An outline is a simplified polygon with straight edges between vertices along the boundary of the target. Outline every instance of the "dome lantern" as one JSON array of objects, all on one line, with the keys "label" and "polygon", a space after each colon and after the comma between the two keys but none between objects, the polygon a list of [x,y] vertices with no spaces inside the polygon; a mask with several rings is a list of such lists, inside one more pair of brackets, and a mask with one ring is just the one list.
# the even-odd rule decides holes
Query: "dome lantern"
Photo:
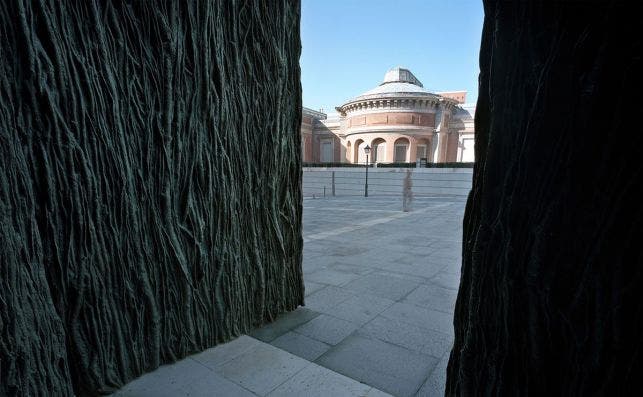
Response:
[{"label": "dome lantern", "polygon": [[380,85],[392,83],[407,83],[415,85],[423,88],[423,84],[415,77],[411,71],[405,68],[400,67],[396,67],[387,71],[384,77],[384,81]]}]

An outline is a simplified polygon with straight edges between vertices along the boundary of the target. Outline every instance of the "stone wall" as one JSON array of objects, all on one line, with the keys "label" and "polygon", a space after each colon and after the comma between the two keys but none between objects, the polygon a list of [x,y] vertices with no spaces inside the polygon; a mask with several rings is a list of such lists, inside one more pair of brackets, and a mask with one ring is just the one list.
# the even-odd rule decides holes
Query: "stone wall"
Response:
[{"label": "stone wall", "polygon": [[295,1],[269,3],[250,2],[178,0],[163,2],[43,1],[18,0],[0,3],[0,344],[0,395],[92,395],[110,391],[144,372],[227,340],[302,304],[300,152],[299,3]]},{"label": "stone wall", "polygon": [[464,222],[462,277],[455,312],[455,340],[448,368],[447,395],[624,396],[641,394],[641,346],[643,342],[643,301],[639,296],[643,283],[643,258],[640,246],[640,231],[643,220],[643,148],[638,117],[633,117],[643,104],[643,42],[641,34],[643,7],[640,3],[612,2],[517,2],[485,1],[485,16],[480,57],[480,91],[476,113],[476,165]]}]

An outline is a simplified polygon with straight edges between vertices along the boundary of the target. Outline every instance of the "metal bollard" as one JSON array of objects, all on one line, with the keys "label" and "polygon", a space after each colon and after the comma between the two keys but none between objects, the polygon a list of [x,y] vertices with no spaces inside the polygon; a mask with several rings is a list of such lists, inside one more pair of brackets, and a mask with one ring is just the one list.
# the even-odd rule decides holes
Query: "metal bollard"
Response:
[{"label": "metal bollard", "polygon": [[332,171],[332,196],[334,197],[336,195],[335,192],[335,171]]}]

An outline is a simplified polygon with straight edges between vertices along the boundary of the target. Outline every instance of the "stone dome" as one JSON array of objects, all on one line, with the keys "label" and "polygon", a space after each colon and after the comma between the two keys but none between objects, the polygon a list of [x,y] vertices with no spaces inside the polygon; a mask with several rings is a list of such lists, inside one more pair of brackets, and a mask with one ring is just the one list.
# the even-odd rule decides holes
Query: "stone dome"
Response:
[{"label": "stone dome", "polygon": [[397,67],[387,71],[383,81],[380,85],[370,90],[365,92],[353,99],[354,100],[358,100],[376,96],[387,96],[399,94],[410,94],[424,96],[436,96],[425,89],[422,84],[413,74],[410,70],[401,67]]}]

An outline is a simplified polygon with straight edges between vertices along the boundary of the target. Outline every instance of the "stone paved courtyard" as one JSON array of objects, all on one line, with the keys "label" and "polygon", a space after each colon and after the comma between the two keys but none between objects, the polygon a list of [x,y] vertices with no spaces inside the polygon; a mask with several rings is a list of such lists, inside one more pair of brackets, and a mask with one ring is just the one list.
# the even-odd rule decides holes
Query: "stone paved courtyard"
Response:
[{"label": "stone paved courtyard", "polygon": [[[445,373],[453,337],[452,319],[459,278],[462,225],[465,197],[420,197],[415,199],[412,212],[401,212],[401,197],[308,198],[304,202],[304,276],[306,288],[306,306],[280,317],[277,321],[236,340],[162,368],[127,385],[119,394],[129,396],[158,395],[161,389],[170,395],[281,395],[385,396],[444,396]],[[190,374],[188,383],[180,376],[184,372]],[[172,379],[171,388],[160,386]]]}]

